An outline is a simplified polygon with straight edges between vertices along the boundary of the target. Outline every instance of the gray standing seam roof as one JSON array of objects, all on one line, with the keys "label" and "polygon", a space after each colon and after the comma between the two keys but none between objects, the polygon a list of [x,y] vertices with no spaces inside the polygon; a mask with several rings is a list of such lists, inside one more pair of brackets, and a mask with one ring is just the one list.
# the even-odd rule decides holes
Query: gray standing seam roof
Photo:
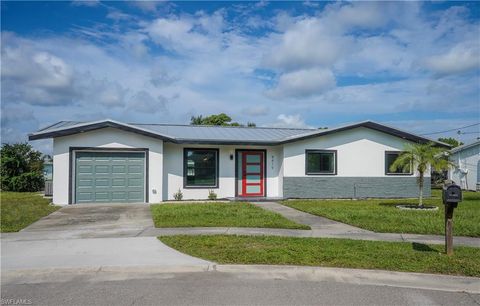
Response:
[{"label": "gray standing seam roof", "polygon": [[462,145],[452,149],[451,151],[449,152],[453,154],[464,150],[475,146],[480,145],[480,140],[471,143]]},{"label": "gray standing seam roof", "polygon": [[316,131],[311,129],[290,129],[286,128],[282,129],[268,128],[253,128],[231,127],[207,126],[177,125],[135,124],[131,125],[142,127],[160,134],[170,136],[178,140],[204,140],[223,141],[227,140],[232,141],[280,141],[288,137],[304,134],[307,132]]},{"label": "gray standing seam roof", "polygon": [[[313,129],[283,128],[253,127],[205,126],[187,125],[165,124],[142,124],[132,123],[128,124],[112,120],[107,119],[93,122],[62,121],[44,128],[36,132],[29,135],[29,140],[59,137],[109,127],[116,128],[156,138],[175,143],[208,144],[234,144],[257,145],[276,145],[329,134],[358,127],[365,127],[384,132],[398,137],[416,142],[420,142],[424,143],[433,140],[420,136],[416,135],[388,126],[370,121],[362,122],[325,130]],[[448,145],[434,141],[439,145],[449,147]]]}]

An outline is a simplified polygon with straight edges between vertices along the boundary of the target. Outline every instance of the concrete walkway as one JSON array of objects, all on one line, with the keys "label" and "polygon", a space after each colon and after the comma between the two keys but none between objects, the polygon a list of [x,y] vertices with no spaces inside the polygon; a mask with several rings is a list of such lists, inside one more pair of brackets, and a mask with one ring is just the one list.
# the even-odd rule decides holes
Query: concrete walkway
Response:
[{"label": "concrete walkway", "polygon": [[274,202],[254,202],[250,203],[262,208],[279,214],[286,218],[301,224],[309,225],[314,231],[318,231],[324,234],[336,234],[340,233],[349,234],[364,234],[373,233],[373,232],[343,223],[297,210],[293,208]]}]

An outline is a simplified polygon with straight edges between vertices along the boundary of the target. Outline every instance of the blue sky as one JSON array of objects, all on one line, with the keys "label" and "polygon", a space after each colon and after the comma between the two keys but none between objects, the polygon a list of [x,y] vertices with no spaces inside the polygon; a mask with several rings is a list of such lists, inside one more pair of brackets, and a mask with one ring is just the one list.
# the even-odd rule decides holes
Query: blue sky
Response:
[{"label": "blue sky", "polygon": [[[456,136],[467,142],[479,136],[479,125],[460,130],[461,136],[456,133],[456,128],[480,122],[480,4],[475,2],[230,2],[102,2],[98,1],[48,2],[8,2],[2,1],[2,70],[2,142],[25,140],[27,134],[43,126],[62,120],[92,120],[110,118],[126,122],[163,123],[188,123],[191,116],[225,112],[240,122],[251,121],[263,126],[323,127],[370,119],[382,122],[421,134],[453,129],[431,137]],[[51,141],[34,142],[36,147],[47,152],[51,150]]]}]

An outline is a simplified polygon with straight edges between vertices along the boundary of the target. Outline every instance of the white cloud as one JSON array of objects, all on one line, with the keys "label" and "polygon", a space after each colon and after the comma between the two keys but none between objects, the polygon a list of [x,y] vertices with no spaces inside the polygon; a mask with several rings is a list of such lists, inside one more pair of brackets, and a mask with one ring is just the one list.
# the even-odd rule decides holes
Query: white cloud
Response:
[{"label": "white cloud", "polygon": [[281,35],[272,35],[272,39],[271,48],[264,58],[264,63],[267,67],[271,67],[284,70],[302,69],[318,65],[329,66],[335,63],[335,61],[345,55],[352,46],[353,41],[351,38],[342,36],[333,36],[331,31],[327,25],[323,23],[321,19],[313,17],[300,20],[292,26]]},{"label": "white cloud", "polygon": [[121,11],[117,9],[110,9],[109,13],[105,17],[116,21],[124,21],[133,19],[133,17],[132,16]]},{"label": "white cloud", "polygon": [[285,73],[280,76],[277,86],[267,92],[267,95],[273,98],[279,98],[292,97],[301,98],[321,94],[334,87],[335,85],[335,78],[332,72],[327,69],[313,68],[315,69],[308,69]]},{"label": "white cloud", "polygon": [[24,106],[22,107],[18,105],[13,105],[9,106],[6,106],[2,108],[1,117],[1,122],[2,126],[6,126],[13,125],[19,122],[26,121],[35,120],[32,110],[27,108]]},{"label": "white cloud", "polygon": [[300,18],[296,20],[280,15],[278,17],[282,22],[283,33],[271,35],[271,48],[265,57],[264,62],[266,66],[284,70],[304,69],[314,66],[333,66],[338,60],[358,51],[357,40],[351,30],[373,29],[383,27],[394,13],[398,4],[355,2],[346,4],[338,3],[326,5],[325,9],[317,16]]},{"label": "white cloud", "polygon": [[156,20],[147,27],[147,31],[152,40],[166,49],[182,53],[185,52],[197,50],[202,50],[202,47],[209,48],[209,39],[204,35],[193,31],[194,24],[191,20],[174,18],[174,19],[161,18]]},{"label": "white cloud", "polygon": [[255,116],[253,117],[260,116],[264,116],[268,114],[269,112],[269,108],[266,106],[261,105],[259,106],[254,106],[242,109],[242,113],[248,116]]},{"label": "white cloud", "polygon": [[73,70],[65,61],[51,53],[37,49],[27,41],[16,39],[11,33],[3,33],[2,38],[2,48],[1,52],[2,60],[2,94],[7,100],[14,99],[19,99],[29,103],[41,105],[51,105],[62,104],[71,102],[76,95],[72,87],[74,76]]},{"label": "white cloud", "polygon": [[160,95],[156,98],[153,97],[147,92],[143,90],[136,93],[131,99],[129,105],[129,109],[139,112],[146,113],[156,113],[160,111],[166,112],[168,100],[166,97]]},{"label": "white cloud", "polygon": [[412,112],[423,112],[430,113],[433,108],[438,112],[450,113],[459,113],[464,112],[479,113],[478,104],[473,98],[479,92],[475,84],[479,80],[473,79],[467,80],[459,78],[455,79],[440,79],[436,80],[417,78],[381,83],[337,87],[322,95],[305,101],[312,113],[316,112],[314,106],[321,106],[321,113],[330,113],[334,112],[341,114],[345,112],[359,114],[367,114],[371,115],[380,114]]},{"label": "white cloud", "polygon": [[124,106],[125,102],[125,97],[128,91],[121,86],[118,82],[114,82],[106,80],[100,80],[90,79],[90,86],[88,90],[86,90],[85,100],[90,100],[103,105],[107,107],[120,107]]},{"label": "white cloud", "polygon": [[131,31],[126,33],[120,38],[120,42],[125,50],[129,50],[134,56],[138,58],[142,58],[147,55],[149,50],[145,43],[148,39],[148,36],[142,33],[141,33]]},{"label": "white cloud", "polygon": [[98,6],[100,3],[100,1],[98,0],[74,0],[70,3],[74,6],[79,6],[94,7]]},{"label": "white cloud", "polygon": [[398,9],[398,5],[394,3],[366,2],[354,2],[350,3],[335,3],[327,5],[321,15],[324,20],[331,26],[333,31],[345,32],[352,28],[359,29],[368,29],[381,27],[388,21],[392,13],[395,13],[395,10]]},{"label": "white cloud", "polygon": [[[470,143],[476,140],[476,138],[480,136],[480,131],[477,125],[469,128],[459,130],[457,128],[478,123],[478,119],[450,118],[447,119],[434,119],[410,120],[388,121],[387,124],[396,127],[419,134],[419,135],[428,134],[424,136],[435,140],[441,137],[452,137],[465,143]],[[441,133],[436,132],[450,130],[451,130],[453,131]],[[459,135],[458,131],[462,132]],[[434,133],[436,134],[429,134]]]},{"label": "white cloud", "polygon": [[277,121],[273,123],[267,124],[267,126],[272,127],[294,128],[313,128],[305,123],[300,114],[290,115],[281,114],[277,116]]},{"label": "white cloud", "polygon": [[164,3],[164,1],[162,0],[132,0],[134,1],[129,1],[128,3],[136,7],[137,7],[143,11],[148,12],[156,12],[159,5]]},{"label": "white cloud", "polygon": [[432,71],[435,75],[442,76],[463,73],[480,68],[480,45],[478,41],[469,45],[461,44],[455,46],[446,53],[432,56],[426,59],[425,62],[426,67]]}]

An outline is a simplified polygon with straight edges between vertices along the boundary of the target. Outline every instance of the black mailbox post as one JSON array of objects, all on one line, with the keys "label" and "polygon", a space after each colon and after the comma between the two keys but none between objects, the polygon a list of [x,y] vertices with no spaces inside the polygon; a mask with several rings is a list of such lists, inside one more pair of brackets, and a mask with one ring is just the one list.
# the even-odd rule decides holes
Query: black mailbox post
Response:
[{"label": "black mailbox post", "polygon": [[448,256],[453,255],[453,212],[454,210],[462,200],[462,192],[461,188],[457,185],[453,183],[448,183],[443,186],[442,199],[445,206],[445,249]]}]

